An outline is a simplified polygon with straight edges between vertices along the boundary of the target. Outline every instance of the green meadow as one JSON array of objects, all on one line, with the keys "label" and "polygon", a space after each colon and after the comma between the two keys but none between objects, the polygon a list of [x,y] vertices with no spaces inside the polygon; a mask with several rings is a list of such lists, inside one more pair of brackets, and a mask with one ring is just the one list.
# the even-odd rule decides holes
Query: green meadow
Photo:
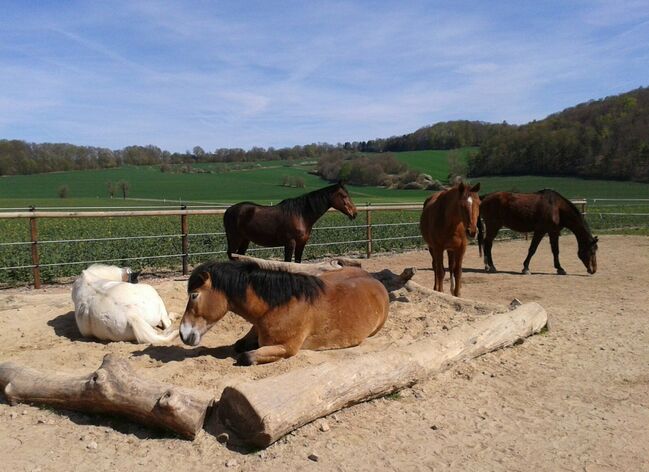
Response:
[{"label": "green meadow", "polygon": [[[33,205],[39,208],[86,207],[149,207],[158,205],[175,206],[185,202],[191,204],[226,204],[246,200],[269,204],[326,186],[327,182],[310,173],[316,164],[312,161],[292,162],[278,161],[259,164],[200,164],[193,166],[198,172],[161,172],[159,167],[125,167],[116,169],[0,177],[0,208],[26,208]],[[107,217],[83,219],[38,219],[43,280],[48,283],[74,275],[90,261],[114,261],[119,264],[150,270],[178,270],[181,254],[179,217],[122,218]],[[481,193],[502,190],[528,192],[550,187],[570,198],[588,198],[588,218],[595,233],[618,232],[647,235],[649,202],[592,202],[596,198],[649,199],[649,185],[631,182],[602,181],[555,177],[520,176],[516,177],[488,177],[471,179],[481,183]],[[312,239],[305,252],[306,259],[342,254],[364,254],[366,247],[365,214],[351,222],[339,213],[326,214],[316,226]],[[28,282],[31,276],[28,268],[5,269],[30,265],[29,225],[26,220],[0,219],[0,243],[13,243],[0,248],[0,286]],[[419,211],[373,212],[373,252],[398,251],[422,246],[418,225]],[[226,248],[221,216],[190,216],[190,265],[212,257],[223,257]],[[430,191],[390,190],[385,188],[348,186],[356,204],[387,202],[421,203],[429,195]],[[448,151],[419,151],[395,154],[413,168],[444,181],[448,174]],[[129,199],[108,198],[107,182],[129,181]],[[264,257],[281,257],[282,249],[261,250],[252,245],[252,254]],[[281,184],[286,176],[302,179],[304,188],[285,187]],[[57,198],[58,187],[68,185],[70,198]],[[466,148],[457,152],[464,160],[473,149]],[[111,238],[103,241],[91,241],[95,238]],[[626,215],[610,215],[620,211]],[[129,239],[141,236],[148,239]]]}]

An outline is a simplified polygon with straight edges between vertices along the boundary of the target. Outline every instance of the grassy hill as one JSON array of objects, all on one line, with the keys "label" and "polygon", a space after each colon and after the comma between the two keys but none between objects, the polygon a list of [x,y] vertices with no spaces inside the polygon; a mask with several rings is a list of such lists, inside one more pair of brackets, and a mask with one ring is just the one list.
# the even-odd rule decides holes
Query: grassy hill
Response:
[{"label": "grassy hill", "polygon": [[[275,203],[285,198],[293,197],[326,186],[327,182],[309,173],[313,166],[313,162],[288,163],[284,161],[274,161],[237,170],[236,165],[229,165],[229,171],[223,172],[223,164],[200,164],[193,167],[211,171],[215,173],[195,173],[161,172],[157,166],[129,166],[113,169],[78,171],[0,177],[0,207],[55,206],[118,206],[157,203],[153,201],[123,200],[119,198],[108,199],[107,182],[129,181],[129,198],[159,200],[159,204],[185,201],[229,204],[236,201],[248,200],[264,203]],[[574,178],[516,176],[512,177],[489,177],[473,178],[474,182],[480,181],[484,192],[501,190],[534,191],[543,188],[552,188],[569,197],[606,198],[649,198],[649,185],[640,183],[590,180]],[[448,151],[414,151],[394,153],[396,158],[418,171],[429,174],[443,182],[448,174]],[[375,187],[348,186],[356,203],[375,202],[422,202],[430,192],[410,190],[391,190]],[[281,185],[284,176],[300,177],[304,182],[305,188],[289,188]],[[63,199],[57,197],[57,189],[63,185],[69,186],[69,198]],[[468,147],[455,151],[465,160],[476,149]]]}]

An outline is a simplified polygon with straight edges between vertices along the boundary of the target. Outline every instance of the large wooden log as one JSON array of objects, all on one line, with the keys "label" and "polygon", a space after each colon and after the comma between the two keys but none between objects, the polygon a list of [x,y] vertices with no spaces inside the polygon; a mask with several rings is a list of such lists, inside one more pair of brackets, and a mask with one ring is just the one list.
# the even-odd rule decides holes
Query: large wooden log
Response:
[{"label": "large wooden log", "polygon": [[203,425],[207,410],[213,403],[213,398],[207,394],[139,377],[125,359],[107,354],[98,370],[88,375],[79,376],[45,373],[10,362],[0,363],[0,385],[6,398],[12,405],[21,402],[50,405],[70,410],[99,413],[117,414],[146,425],[169,430],[192,440]]},{"label": "large wooden log", "polygon": [[527,303],[510,312],[492,315],[473,324],[459,327],[442,334],[399,348],[359,356],[335,362],[326,363],[289,372],[279,376],[236,384],[225,388],[218,409],[221,420],[245,441],[259,447],[266,447],[289,432],[307,423],[344,407],[384,395],[411,385],[433,374],[444,370],[453,363],[513,344],[523,338],[538,332],[546,325],[547,315],[544,309],[536,303]]}]

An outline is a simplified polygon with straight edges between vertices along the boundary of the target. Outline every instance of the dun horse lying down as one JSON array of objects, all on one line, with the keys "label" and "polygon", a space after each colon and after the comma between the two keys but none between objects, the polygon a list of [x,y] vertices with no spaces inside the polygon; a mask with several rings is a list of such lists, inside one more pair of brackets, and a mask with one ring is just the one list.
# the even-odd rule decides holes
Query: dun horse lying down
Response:
[{"label": "dun horse lying down", "polygon": [[170,327],[171,321],[162,300],[154,288],[145,284],[137,284],[137,273],[133,273],[130,269],[100,264],[93,264],[81,273],[73,285],[72,296],[75,307],[75,317],[78,328],[84,337],[94,337],[101,340],[116,341],[135,341],[139,343],[164,343],[172,340],[178,335],[177,331],[160,334],[153,327],[158,326],[164,329]]},{"label": "dun horse lying down", "polygon": [[235,350],[240,353],[239,362],[246,365],[268,363],[293,356],[301,349],[319,350],[352,347],[378,332],[387,318],[389,301],[385,287],[361,268],[344,266],[338,270],[327,271],[318,276],[289,272],[292,268],[290,264],[266,261],[263,268],[255,261],[230,261],[226,262],[207,262],[194,269],[188,281],[188,302],[180,327],[180,336],[184,343],[195,346],[199,344],[202,336],[230,310],[253,324],[250,331],[235,344]]}]

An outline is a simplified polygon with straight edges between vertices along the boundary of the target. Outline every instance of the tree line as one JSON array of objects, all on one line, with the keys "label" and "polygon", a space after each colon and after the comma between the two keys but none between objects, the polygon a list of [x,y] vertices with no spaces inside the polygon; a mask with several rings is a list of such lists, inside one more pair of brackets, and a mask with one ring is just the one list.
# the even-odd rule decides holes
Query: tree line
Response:
[{"label": "tree line", "polygon": [[627,93],[581,104],[549,116],[543,120],[532,122],[522,126],[503,127],[483,141],[477,154],[469,160],[469,175],[547,175],[626,180],[649,182],[649,88],[640,88]]}]

